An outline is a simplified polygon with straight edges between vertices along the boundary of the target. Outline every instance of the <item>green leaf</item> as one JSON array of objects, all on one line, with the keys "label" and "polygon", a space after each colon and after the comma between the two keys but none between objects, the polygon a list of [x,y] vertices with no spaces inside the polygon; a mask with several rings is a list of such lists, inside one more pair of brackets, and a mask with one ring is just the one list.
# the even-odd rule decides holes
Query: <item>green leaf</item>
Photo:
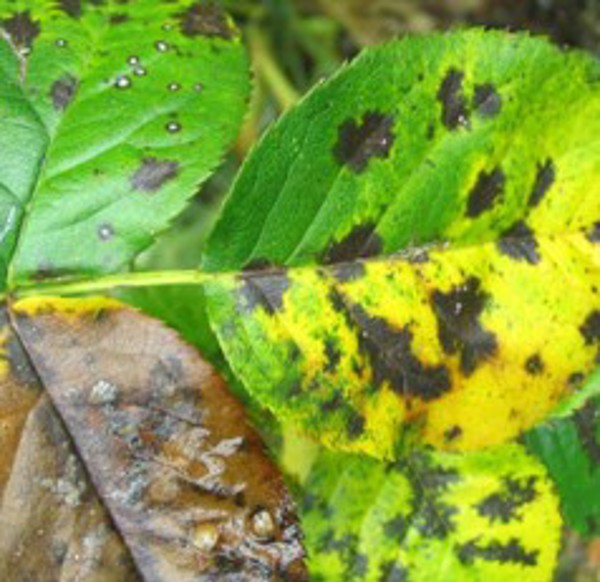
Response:
[{"label": "green leaf", "polygon": [[405,462],[388,465],[363,457],[328,452],[320,456],[308,479],[302,515],[312,580],[341,580],[430,582],[452,580],[486,582],[513,580],[537,582],[551,580],[560,544],[560,518],[557,499],[543,466],[515,443],[491,450],[464,454],[416,452]]},{"label": "green leaf", "polygon": [[210,319],[229,363],[251,392],[273,410],[331,446],[390,458],[409,424],[430,444],[451,449],[473,449],[509,440],[542,419],[594,369],[599,346],[599,270],[600,198],[596,195],[600,170],[600,62],[578,52],[561,51],[540,38],[476,30],[421,38],[409,38],[368,51],[309,96],[273,128],[246,162],[205,249],[204,267],[218,274],[206,285]]},{"label": "green leaf", "polygon": [[5,34],[0,42],[0,110],[4,125],[0,143],[3,154],[0,166],[1,279],[9,269],[10,286],[45,277],[69,274],[88,275],[122,269],[165,228],[215,166],[236,133],[244,111],[249,86],[246,56],[238,33],[230,19],[213,4],[181,1],[167,3],[154,0],[133,3],[80,1],[50,2],[32,0],[0,4],[0,26]]},{"label": "green leaf", "polygon": [[560,496],[562,512],[569,525],[585,536],[600,536],[600,441],[600,399],[596,398],[591,400],[584,406],[568,417],[549,420],[546,424],[532,429],[525,437],[528,448],[543,461],[557,486]]}]

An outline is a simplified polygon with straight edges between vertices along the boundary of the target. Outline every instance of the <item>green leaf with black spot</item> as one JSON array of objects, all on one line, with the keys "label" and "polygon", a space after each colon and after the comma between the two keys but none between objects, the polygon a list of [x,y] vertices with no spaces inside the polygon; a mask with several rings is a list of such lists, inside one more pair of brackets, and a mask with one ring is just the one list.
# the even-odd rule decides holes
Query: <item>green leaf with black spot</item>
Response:
[{"label": "green leaf with black spot", "polygon": [[530,450],[544,462],[558,489],[560,496],[562,512],[569,525],[585,536],[591,537],[600,535],[600,397],[590,400],[581,408],[568,417],[553,419],[527,433],[526,442]]},{"label": "green leaf with black spot", "polygon": [[247,59],[238,32],[231,20],[212,3],[181,1],[107,2],[26,0],[0,3],[0,72],[0,112],[4,126],[0,138],[0,223],[1,227],[0,274],[3,281],[9,271],[10,286],[57,275],[90,275],[122,269],[165,228],[212,170],[235,135],[242,117],[249,86]]},{"label": "green leaf with black spot", "polygon": [[367,51],[327,83],[320,86],[271,130],[247,161],[207,244],[203,267],[218,274],[206,287],[211,319],[225,355],[246,386],[266,405],[332,446],[389,458],[407,426],[415,427],[428,443],[452,449],[472,449],[506,441],[535,424],[576,388],[595,365],[600,339],[600,255],[597,248],[600,237],[600,62],[581,53],[560,50],[543,40],[523,35],[474,31],[405,39]]},{"label": "green leaf with black spot", "polygon": [[427,582],[453,580],[468,582],[518,580],[524,582],[551,581],[560,544],[561,521],[556,497],[544,467],[517,444],[510,444],[488,451],[463,454],[416,452],[405,460],[390,466],[366,457],[329,452],[321,454],[308,478],[305,496],[301,512],[312,580],[397,581]]}]

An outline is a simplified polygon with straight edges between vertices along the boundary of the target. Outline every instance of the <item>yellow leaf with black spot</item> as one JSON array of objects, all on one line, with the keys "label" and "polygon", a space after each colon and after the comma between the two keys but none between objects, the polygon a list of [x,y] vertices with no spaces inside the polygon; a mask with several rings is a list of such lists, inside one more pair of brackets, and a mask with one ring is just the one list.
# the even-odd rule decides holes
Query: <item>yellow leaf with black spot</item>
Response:
[{"label": "yellow leaf with black spot", "polygon": [[596,365],[600,338],[600,195],[600,63],[582,53],[559,50],[540,38],[475,30],[423,38],[410,38],[370,50],[314,92],[272,130],[247,161],[207,246],[203,266],[212,273],[206,287],[211,322],[232,368],[258,400],[330,446],[390,458],[409,427],[435,447],[469,450],[507,441],[545,417],[563,399],[572,394]]},{"label": "yellow leaf with black spot", "polygon": [[488,451],[459,454],[418,451],[391,466],[366,457],[328,452],[321,454],[308,478],[301,514],[305,531],[311,577],[324,581],[403,581],[425,582],[455,580],[462,582],[504,582],[509,579],[524,582],[544,582],[552,579],[560,544],[561,523],[557,497],[542,465],[527,454],[520,445],[509,444]]}]

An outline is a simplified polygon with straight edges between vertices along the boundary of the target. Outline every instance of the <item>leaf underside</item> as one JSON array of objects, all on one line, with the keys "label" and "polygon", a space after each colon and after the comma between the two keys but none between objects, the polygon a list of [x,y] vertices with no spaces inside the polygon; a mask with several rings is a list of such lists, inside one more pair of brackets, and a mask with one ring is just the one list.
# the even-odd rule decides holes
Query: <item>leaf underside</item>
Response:
[{"label": "leaf underside", "polygon": [[596,365],[600,338],[600,195],[600,63],[584,54],[560,50],[540,38],[477,30],[422,38],[409,38],[366,52],[331,80],[318,88],[270,131],[244,166],[205,250],[204,268],[217,274],[205,287],[211,321],[229,363],[252,394],[278,414],[293,421],[330,446],[391,458],[407,427],[434,446],[462,451],[505,442],[533,425],[576,389]]},{"label": "leaf underside", "polygon": [[2,428],[0,435],[0,491],[3,501],[0,513],[0,578],[25,581],[43,572],[46,580],[79,581],[84,571],[86,581],[131,580],[219,580],[305,579],[300,534],[291,501],[276,466],[268,459],[258,436],[246,423],[243,407],[229,394],[221,379],[194,351],[160,323],[110,300],[24,300],[4,313],[2,332],[3,357],[0,385]]},{"label": "leaf underside", "polygon": [[0,3],[0,114],[2,118],[0,173],[0,280],[9,276],[11,287],[35,280],[72,274],[80,276],[116,271],[127,266],[181,210],[219,160],[234,137],[242,117],[249,88],[247,58],[237,30],[216,5],[199,2],[116,2],[20,0]]}]

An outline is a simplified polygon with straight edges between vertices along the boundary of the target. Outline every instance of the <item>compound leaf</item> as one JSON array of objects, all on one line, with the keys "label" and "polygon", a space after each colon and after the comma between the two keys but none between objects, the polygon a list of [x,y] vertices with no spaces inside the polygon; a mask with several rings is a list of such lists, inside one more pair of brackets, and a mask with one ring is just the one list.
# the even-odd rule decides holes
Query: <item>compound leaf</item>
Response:
[{"label": "compound leaf", "polygon": [[121,270],[165,228],[212,170],[236,132],[244,111],[249,82],[245,52],[233,22],[212,3],[180,1],[113,2],[24,0],[0,3],[0,73],[0,111],[4,127],[0,136],[0,221],[1,229],[0,274],[4,280],[9,265],[10,286],[53,276],[72,274],[79,276]]},{"label": "compound leaf", "polygon": [[270,132],[247,161],[207,244],[203,267],[216,273],[245,270],[242,274],[216,276],[207,285],[208,310],[225,356],[249,390],[277,413],[297,423],[329,445],[390,458],[407,425],[414,426],[427,443],[452,449],[472,449],[509,440],[541,419],[594,369],[600,338],[599,266],[600,212],[597,178],[600,173],[600,63],[584,54],[562,51],[539,38],[478,30],[421,38],[410,38],[367,51],[332,80],[316,89]]}]

